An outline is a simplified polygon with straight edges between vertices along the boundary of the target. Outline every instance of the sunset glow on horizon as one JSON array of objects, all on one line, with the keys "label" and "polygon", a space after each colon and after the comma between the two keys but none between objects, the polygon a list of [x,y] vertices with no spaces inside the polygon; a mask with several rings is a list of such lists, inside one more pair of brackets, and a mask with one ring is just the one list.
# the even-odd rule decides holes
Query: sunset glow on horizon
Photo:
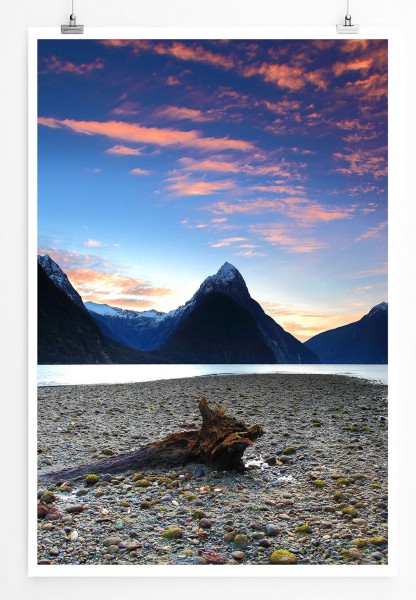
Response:
[{"label": "sunset glow on horizon", "polygon": [[39,40],[38,121],[38,253],[50,255],[65,272],[84,300],[137,310],[172,310],[189,300],[204,279],[227,261],[239,269],[253,298],[285,329],[303,342],[322,331],[358,320],[379,302],[387,301],[387,40]]}]

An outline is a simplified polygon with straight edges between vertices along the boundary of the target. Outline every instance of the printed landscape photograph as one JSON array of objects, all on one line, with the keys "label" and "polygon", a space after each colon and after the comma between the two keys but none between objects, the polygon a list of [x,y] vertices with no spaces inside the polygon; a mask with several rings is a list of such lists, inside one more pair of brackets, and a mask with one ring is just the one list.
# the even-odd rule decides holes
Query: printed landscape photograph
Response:
[{"label": "printed landscape photograph", "polygon": [[295,566],[371,566],[378,574],[388,562],[388,326],[387,265],[388,40],[380,39],[70,39],[37,40],[37,255],[29,269],[37,269],[37,564],[50,573],[57,566],[167,566],[184,566],[218,574],[261,566],[278,575]]}]

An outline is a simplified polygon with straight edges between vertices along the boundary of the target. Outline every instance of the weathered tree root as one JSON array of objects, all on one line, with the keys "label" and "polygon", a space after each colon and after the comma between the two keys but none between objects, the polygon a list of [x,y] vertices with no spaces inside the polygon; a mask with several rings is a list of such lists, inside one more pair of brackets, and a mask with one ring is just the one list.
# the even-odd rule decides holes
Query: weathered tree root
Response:
[{"label": "weathered tree root", "polygon": [[135,470],[141,468],[161,468],[178,466],[193,462],[201,462],[215,467],[221,470],[231,470],[244,471],[244,464],[242,458],[245,449],[263,434],[263,429],[257,424],[248,426],[243,422],[229,416],[220,408],[210,408],[205,398],[200,398],[199,407],[202,417],[202,424],[199,430],[174,433],[160,441],[149,444],[138,450],[103,459],[87,464],[42,475],[41,477],[56,481],[74,479],[88,473],[103,473],[114,474],[129,470]]}]

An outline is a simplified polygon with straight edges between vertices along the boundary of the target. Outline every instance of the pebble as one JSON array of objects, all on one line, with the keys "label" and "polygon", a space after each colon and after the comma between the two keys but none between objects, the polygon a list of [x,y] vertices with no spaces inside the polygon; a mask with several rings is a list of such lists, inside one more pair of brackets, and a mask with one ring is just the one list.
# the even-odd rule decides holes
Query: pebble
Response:
[{"label": "pebble", "polygon": [[245,556],[244,552],[240,551],[233,551],[231,555],[235,560],[240,561],[244,559],[245,557]]},{"label": "pebble", "polygon": [[66,507],[66,511],[71,514],[78,514],[82,513],[85,509],[84,505],[70,505]]},{"label": "pebble", "polygon": [[204,529],[209,529],[212,527],[212,523],[209,519],[203,518],[199,520],[199,526]]},{"label": "pebble", "polygon": [[276,536],[278,532],[278,530],[274,525],[270,524],[266,524],[265,528],[264,529],[266,535],[269,536]]}]

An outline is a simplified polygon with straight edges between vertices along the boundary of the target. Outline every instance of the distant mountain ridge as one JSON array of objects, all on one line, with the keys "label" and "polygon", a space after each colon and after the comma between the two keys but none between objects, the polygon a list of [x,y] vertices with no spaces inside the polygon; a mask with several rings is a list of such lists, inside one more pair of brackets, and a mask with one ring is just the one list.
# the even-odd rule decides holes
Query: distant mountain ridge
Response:
[{"label": "distant mountain ridge", "polygon": [[370,310],[368,314],[364,315],[359,321],[318,334],[307,341],[305,345],[314,351],[319,357],[322,363],[327,364],[388,364],[388,306],[387,302],[381,302]]},{"label": "distant mountain ridge", "polygon": [[319,361],[315,353],[286,331],[264,312],[260,305],[251,297],[244,279],[236,267],[225,261],[216,274],[207,277],[190,300],[177,309],[168,313],[160,313],[156,311],[147,311],[139,312],[90,303],[86,302],[86,306],[96,321],[105,332],[123,343],[140,350],[160,350],[184,319],[190,314],[207,295],[213,292],[224,294],[231,298],[235,303],[247,311],[255,320],[259,331],[264,342],[272,352],[273,363],[318,363]]}]

